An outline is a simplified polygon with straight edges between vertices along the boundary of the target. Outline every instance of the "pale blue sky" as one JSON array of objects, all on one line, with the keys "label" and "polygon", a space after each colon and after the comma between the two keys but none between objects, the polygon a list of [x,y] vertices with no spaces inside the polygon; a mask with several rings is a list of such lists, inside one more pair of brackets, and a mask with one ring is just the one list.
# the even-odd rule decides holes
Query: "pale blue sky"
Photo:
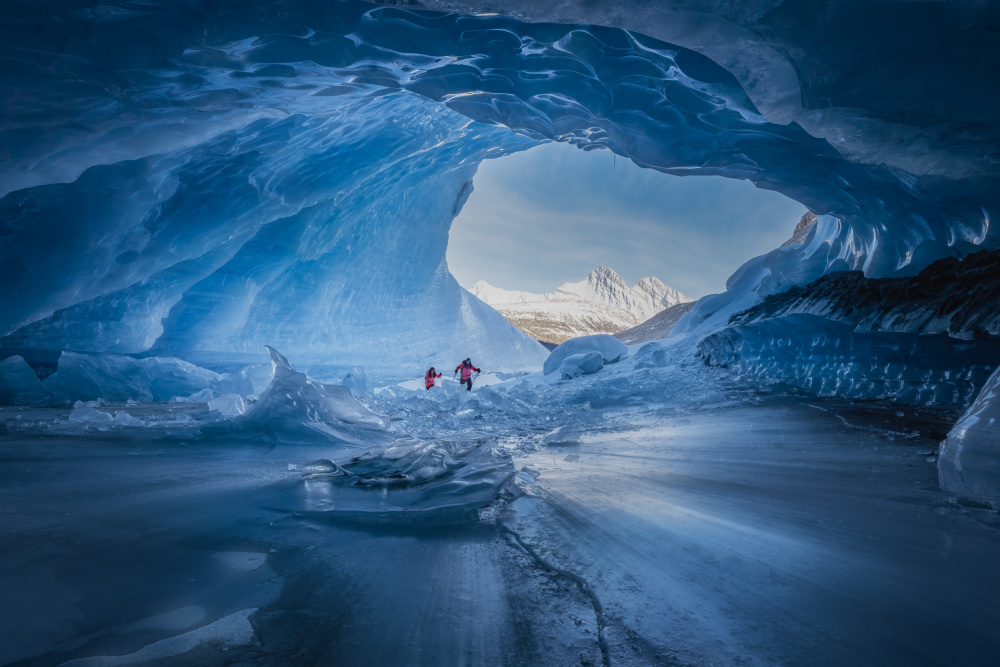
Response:
[{"label": "pale blue sky", "polygon": [[757,189],[747,181],[705,176],[676,177],[640,167],[605,150],[585,152],[567,144],[549,143],[519,154],[484,162],[474,180],[475,189],[452,227],[448,252],[449,267],[461,285],[469,287],[481,278],[501,288],[541,292],[550,291],[564,282],[581,280],[596,265],[610,266],[631,284],[650,274],[694,298],[723,291],[727,277],[746,260],[771,250],[785,241],[806,209],[803,205],[774,192]]}]

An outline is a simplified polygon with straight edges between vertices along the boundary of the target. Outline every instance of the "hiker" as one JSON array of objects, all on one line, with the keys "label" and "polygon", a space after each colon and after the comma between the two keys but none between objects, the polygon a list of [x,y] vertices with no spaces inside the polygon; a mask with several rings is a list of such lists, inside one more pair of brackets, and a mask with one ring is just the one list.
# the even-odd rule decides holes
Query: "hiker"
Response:
[{"label": "hiker", "polygon": [[442,374],[436,372],[435,368],[431,367],[425,375],[425,389],[428,390],[435,386],[435,378],[441,378]]},{"label": "hiker", "polygon": [[473,366],[470,358],[466,358],[460,365],[456,367],[455,372],[456,376],[461,370],[461,375],[460,384],[465,384],[467,387],[467,391],[471,391],[472,385],[472,372],[480,373],[480,369]]}]

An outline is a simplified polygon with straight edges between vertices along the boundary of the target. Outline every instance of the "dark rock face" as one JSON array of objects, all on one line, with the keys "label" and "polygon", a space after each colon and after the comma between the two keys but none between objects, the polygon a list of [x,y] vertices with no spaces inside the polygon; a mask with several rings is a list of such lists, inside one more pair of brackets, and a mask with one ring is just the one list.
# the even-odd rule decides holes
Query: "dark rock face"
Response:
[{"label": "dark rock face", "polygon": [[692,301],[672,306],[659,313],[648,320],[632,328],[616,333],[615,337],[630,345],[640,344],[667,338],[681,317],[689,312],[694,306],[696,302]]},{"label": "dark rock face", "polygon": [[903,403],[968,408],[1000,362],[1000,251],[981,251],[961,260],[941,259],[916,276],[905,278],[867,278],[859,271],[833,272],[809,283],[766,297],[761,303],[730,318],[730,327],[704,338],[698,352],[710,365],[730,368],[742,378],[759,383],[788,385],[814,395],[866,399],[887,399]]},{"label": "dark rock face", "polygon": [[794,286],[784,292],[768,296],[758,305],[731,318],[730,323],[744,325],[798,313],[808,313],[846,324],[856,331],[906,332],[923,334],[942,333],[969,339],[986,335],[1000,335],[1000,251],[983,251],[969,255],[961,261],[950,258],[937,261],[916,276],[905,278],[866,278],[861,271],[832,272],[804,286]]}]

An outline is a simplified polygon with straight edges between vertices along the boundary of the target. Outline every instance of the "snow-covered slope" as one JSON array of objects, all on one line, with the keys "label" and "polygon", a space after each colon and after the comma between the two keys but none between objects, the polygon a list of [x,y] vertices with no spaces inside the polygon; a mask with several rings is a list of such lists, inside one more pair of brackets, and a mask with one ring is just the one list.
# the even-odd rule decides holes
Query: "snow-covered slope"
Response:
[{"label": "snow-covered slope", "polygon": [[575,337],[600,333],[615,333],[635,326],[671,306],[692,301],[689,297],[666,285],[655,277],[642,278],[635,286],[630,286],[612,269],[599,265],[582,281],[563,284],[552,293],[536,294],[522,291],[504,290],[481,280],[472,287],[471,293],[501,313],[509,322],[537,339],[552,342],[561,342]]},{"label": "snow-covered slope", "polygon": [[556,298],[566,296],[627,311],[636,317],[641,323],[666,308],[692,299],[668,286],[654,276],[641,279],[635,286],[630,286],[612,269],[599,265],[582,281],[574,283],[565,283],[556,289]]}]

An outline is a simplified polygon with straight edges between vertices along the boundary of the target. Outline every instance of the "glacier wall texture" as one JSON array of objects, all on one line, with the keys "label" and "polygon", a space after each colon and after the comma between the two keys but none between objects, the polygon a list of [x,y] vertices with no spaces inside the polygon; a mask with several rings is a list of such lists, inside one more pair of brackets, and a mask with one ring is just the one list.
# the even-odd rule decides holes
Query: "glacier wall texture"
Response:
[{"label": "glacier wall texture", "polygon": [[[753,298],[841,267],[876,276],[914,272],[936,259],[997,246],[987,222],[997,203],[995,107],[977,97],[962,114],[955,96],[939,101],[935,116],[912,99],[918,133],[904,142],[887,140],[883,95],[854,116],[813,113],[816,87],[836,98],[844,78],[826,80],[800,64],[808,57],[781,48],[807,18],[792,16],[770,37],[748,39],[792,10],[779,3],[754,4],[736,16],[728,3],[681,8],[673,3],[638,3],[635,7],[566,3],[566,16],[510,11],[524,18],[568,23],[530,23],[498,16],[445,15],[352,2],[175,1],[163,5],[65,0],[47,3],[14,2],[5,12],[0,80],[5,112],[0,135],[0,258],[7,288],[0,297],[2,347],[169,354],[189,359],[220,354],[247,355],[270,342],[297,359],[415,365],[471,354],[498,369],[542,354],[458,288],[443,262],[449,224],[467,196],[477,163],[548,140],[568,141],[584,149],[606,148],[668,174],[722,174],[781,191],[825,216],[813,242],[760,260],[733,278],[771,282]],[[890,74],[913,49],[879,53]],[[808,43],[819,60],[848,57]],[[940,57],[945,69],[958,57],[945,48]]]},{"label": "glacier wall texture", "polygon": [[974,403],[958,422],[940,447],[938,467],[940,485],[942,489],[967,497],[990,500],[1000,499],[1000,415],[1000,367],[990,378]]},{"label": "glacier wall texture", "polygon": [[705,337],[699,344],[698,351],[707,364],[732,369],[742,380],[761,385],[785,385],[811,395],[865,400],[880,399],[915,405],[967,408],[976,398],[1000,363],[1000,346],[994,341],[968,341],[953,338],[945,334],[879,333],[854,331],[849,325],[814,315],[794,314],[749,324],[732,326]]}]

